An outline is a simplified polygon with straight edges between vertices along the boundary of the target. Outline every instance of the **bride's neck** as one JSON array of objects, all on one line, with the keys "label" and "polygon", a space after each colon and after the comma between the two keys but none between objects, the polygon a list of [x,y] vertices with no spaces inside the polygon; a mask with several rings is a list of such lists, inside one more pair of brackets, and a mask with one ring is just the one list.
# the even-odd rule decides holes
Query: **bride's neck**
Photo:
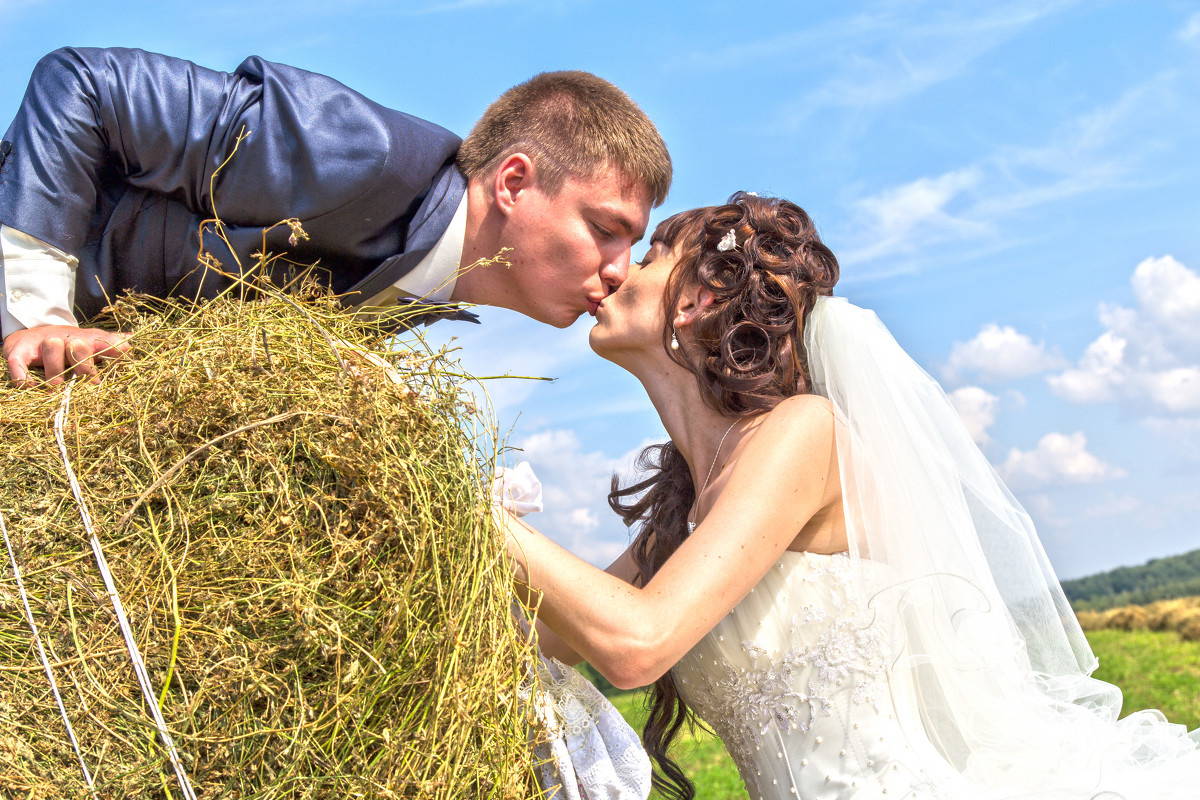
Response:
[{"label": "bride's neck", "polygon": [[688,463],[696,489],[700,490],[706,472],[714,462],[721,442],[735,418],[721,414],[705,403],[694,375],[673,362],[641,374],[635,373],[645,389],[671,440]]}]

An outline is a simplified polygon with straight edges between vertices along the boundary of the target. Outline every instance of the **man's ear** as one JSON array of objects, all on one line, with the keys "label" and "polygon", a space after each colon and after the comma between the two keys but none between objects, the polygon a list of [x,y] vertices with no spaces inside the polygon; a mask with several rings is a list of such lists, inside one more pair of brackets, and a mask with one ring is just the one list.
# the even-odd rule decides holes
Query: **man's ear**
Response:
[{"label": "man's ear", "polygon": [[536,171],[533,162],[526,154],[518,152],[510,155],[502,161],[496,171],[493,186],[497,208],[506,215],[510,213],[517,202],[521,193],[533,187],[537,181]]},{"label": "man's ear", "polygon": [[692,323],[696,316],[715,301],[715,296],[710,290],[703,286],[699,286],[685,291],[681,294],[673,320],[674,327],[684,327]]}]

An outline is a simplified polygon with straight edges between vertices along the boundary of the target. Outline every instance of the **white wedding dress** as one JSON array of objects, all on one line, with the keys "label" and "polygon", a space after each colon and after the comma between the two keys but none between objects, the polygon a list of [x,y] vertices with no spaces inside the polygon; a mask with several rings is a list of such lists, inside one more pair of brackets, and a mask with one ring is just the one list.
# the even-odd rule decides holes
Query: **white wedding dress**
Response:
[{"label": "white wedding dress", "polygon": [[[1137,755],[1139,737],[1149,741],[1171,727],[1154,711],[1114,723],[1097,720],[1106,732],[1098,741],[1061,742],[1061,754],[1039,753],[1062,762],[1052,773],[1022,776],[1023,758],[1014,752],[1012,762],[999,766],[986,760],[955,770],[926,736],[919,703],[905,669],[894,669],[903,638],[898,619],[886,619],[887,611],[857,601],[855,564],[848,553],[829,555],[787,551],[744,600],[713,628],[672,670],[682,698],[721,738],[734,759],[751,800],[928,800],[980,800],[984,798],[1092,798],[1096,800],[1200,798],[1200,751],[1192,751],[1189,738],[1176,733],[1181,745],[1170,758]],[[879,565],[866,565],[867,572],[885,572]]]},{"label": "white wedding dress", "polygon": [[889,685],[891,633],[886,622],[856,602],[849,554],[825,555],[787,551],[750,594],[674,667],[675,680],[685,701],[724,741],[753,800],[783,798],[819,799],[940,797],[955,778],[926,740],[914,739],[898,719],[900,692]]}]

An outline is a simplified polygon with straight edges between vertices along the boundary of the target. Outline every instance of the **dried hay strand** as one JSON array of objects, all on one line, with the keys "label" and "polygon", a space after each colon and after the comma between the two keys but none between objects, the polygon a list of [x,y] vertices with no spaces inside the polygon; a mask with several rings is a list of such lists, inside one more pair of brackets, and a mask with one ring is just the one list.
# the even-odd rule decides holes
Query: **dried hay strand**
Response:
[{"label": "dried hay strand", "polygon": [[[203,304],[124,297],[112,306],[110,323],[133,333],[134,356],[107,367],[99,384],[75,383],[63,429],[65,449],[90,512],[182,771],[200,798],[534,798],[524,706],[517,697],[532,648],[510,621],[511,574],[490,517],[487,480],[497,447],[493,431],[464,399],[458,366],[414,340],[398,353],[386,351],[387,333],[341,311],[335,299],[310,288],[299,303],[279,294],[247,303],[231,295]],[[7,553],[0,553],[0,786],[17,797],[187,798],[142,694],[69,486],[52,423],[64,392],[0,388],[0,507],[38,629],[82,755],[76,756],[33,641]],[[398,384],[384,376],[368,353],[386,360],[402,378]],[[94,795],[85,784],[80,759],[96,781]]]}]

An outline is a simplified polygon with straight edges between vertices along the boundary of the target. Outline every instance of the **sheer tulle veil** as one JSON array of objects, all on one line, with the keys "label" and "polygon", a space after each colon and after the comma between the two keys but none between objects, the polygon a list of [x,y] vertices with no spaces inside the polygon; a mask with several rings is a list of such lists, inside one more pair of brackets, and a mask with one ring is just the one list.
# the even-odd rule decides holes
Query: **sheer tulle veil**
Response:
[{"label": "sheer tulle veil", "polygon": [[814,390],[832,400],[850,545],[865,603],[895,622],[894,662],[891,677],[898,719],[910,721],[912,739],[931,741],[942,757],[986,797],[1101,798],[1200,797],[1200,753],[1196,736],[1152,711],[1138,712],[1118,722],[1120,690],[1089,677],[1097,663],[1056,578],[1031,521],[978,448],[940,386],[906,354],[874,314],[839,298],[820,297],[806,322],[805,344]]}]

